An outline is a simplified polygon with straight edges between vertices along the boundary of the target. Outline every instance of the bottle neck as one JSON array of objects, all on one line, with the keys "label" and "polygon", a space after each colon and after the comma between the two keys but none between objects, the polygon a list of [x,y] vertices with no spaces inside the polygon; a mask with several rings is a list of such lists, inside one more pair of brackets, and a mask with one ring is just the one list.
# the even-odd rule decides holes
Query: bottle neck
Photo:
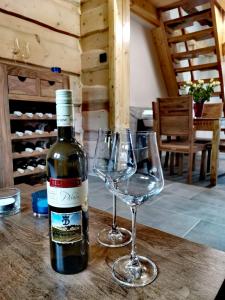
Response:
[{"label": "bottle neck", "polygon": [[60,126],[56,129],[58,129],[58,140],[61,141],[74,141],[73,132],[73,127],[71,126],[63,126],[65,127]]}]

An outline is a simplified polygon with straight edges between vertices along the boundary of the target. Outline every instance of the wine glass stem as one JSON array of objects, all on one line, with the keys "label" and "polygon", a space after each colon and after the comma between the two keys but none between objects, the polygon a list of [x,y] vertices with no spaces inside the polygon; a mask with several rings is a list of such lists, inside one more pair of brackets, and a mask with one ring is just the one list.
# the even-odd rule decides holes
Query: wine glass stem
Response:
[{"label": "wine glass stem", "polygon": [[132,246],[130,259],[131,259],[133,265],[134,263],[134,266],[137,262],[138,258],[135,250],[136,246],[136,217],[137,209],[136,205],[130,207],[132,215]]},{"label": "wine glass stem", "polygon": [[112,227],[112,231],[116,231],[117,230],[116,217],[117,217],[116,212],[116,206],[117,202],[116,204],[117,200],[115,194],[113,194],[113,218]]}]

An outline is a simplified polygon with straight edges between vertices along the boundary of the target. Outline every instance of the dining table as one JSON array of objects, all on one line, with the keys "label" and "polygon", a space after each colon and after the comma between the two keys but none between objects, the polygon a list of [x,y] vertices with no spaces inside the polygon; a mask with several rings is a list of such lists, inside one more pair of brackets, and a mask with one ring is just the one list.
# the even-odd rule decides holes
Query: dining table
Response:
[{"label": "dining table", "polygon": [[194,118],[194,127],[195,131],[208,131],[212,132],[212,147],[211,156],[210,177],[210,186],[214,186],[217,184],[218,170],[219,152],[220,136],[221,130],[224,131],[225,127],[225,118],[206,118],[200,117],[202,118]]},{"label": "dining table", "polygon": [[[136,288],[128,288],[117,283],[112,277],[112,264],[117,258],[130,252],[130,245],[119,248],[108,248],[98,244],[96,237],[100,229],[111,224],[112,217],[110,213],[93,208],[89,208],[89,228],[90,248],[89,263],[87,269],[80,273],[72,275],[62,275],[52,270],[50,263],[48,225],[48,218],[34,218],[31,207],[31,193],[39,188],[23,184],[19,185],[21,192],[21,212],[15,215],[0,218],[0,300],[52,299],[57,300],[66,299],[113,299],[117,300],[124,299],[144,299],[181,300],[185,299],[198,300],[214,300],[219,293],[223,295],[223,283],[225,276],[225,253],[184,239],[140,224],[137,225],[137,242],[136,247],[139,254],[149,257],[156,263],[158,270],[158,276],[154,282],[144,287]],[[130,229],[131,225],[130,219],[118,218],[118,222],[120,226]],[[91,197],[91,190],[89,196]]]}]

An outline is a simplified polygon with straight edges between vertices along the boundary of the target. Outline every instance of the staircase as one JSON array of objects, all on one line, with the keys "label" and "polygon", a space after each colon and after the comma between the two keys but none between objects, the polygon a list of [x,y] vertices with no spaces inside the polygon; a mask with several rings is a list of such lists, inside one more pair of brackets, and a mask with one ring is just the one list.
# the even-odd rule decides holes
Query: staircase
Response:
[{"label": "staircase", "polygon": [[179,88],[187,81],[196,81],[202,79],[206,82],[213,78],[221,83],[217,91],[211,96],[216,97],[215,102],[224,101],[224,88],[225,64],[223,61],[223,45],[225,42],[225,17],[224,8],[220,1],[213,0],[209,1],[203,0],[195,0],[191,1],[183,0],[166,7],[160,8],[159,13],[161,26],[153,30],[153,36],[160,62],[162,71],[169,96],[175,96],[184,94],[184,91]]}]

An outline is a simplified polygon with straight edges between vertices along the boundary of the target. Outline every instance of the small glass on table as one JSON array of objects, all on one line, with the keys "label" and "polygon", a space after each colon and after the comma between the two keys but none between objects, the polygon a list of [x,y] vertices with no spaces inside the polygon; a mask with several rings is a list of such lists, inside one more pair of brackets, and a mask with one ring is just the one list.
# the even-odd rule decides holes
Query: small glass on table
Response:
[{"label": "small glass on table", "polygon": [[0,217],[2,217],[17,214],[19,211],[20,213],[20,191],[18,188],[10,187],[8,188],[1,188],[0,191]]},{"label": "small glass on table", "polygon": [[[94,162],[93,169],[97,176],[101,179],[106,183],[107,178],[109,178],[114,186],[115,190],[118,182],[126,179],[134,173],[136,169],[136,164],[133,151],[132,150],[132,144],[130,130],[128,129],[121,130],[117,132],[114,132],[110,130],[104,130],[100,129],[98,132],[98,137],[95,152]],[[121,228],[117,226],[116,217],[116,197],[113,193],[113,219],[111,228],[105,228],[99,232],[97,238],[99,243],[107,247],[119,247],[127,245],[131,242],[131,232],[125,228]]]},{"label": "small glass on table", "polygon": [[[118,258],[114,263],[112,273],[115,280],[121,284],[132,287],[139,287],[144,286],[154,281],[157,276],[157,268],[154,262],[149,258],[143,256],[139,256],[136,251],[136,219],[137,207],[147,201],[151,200],[153,196],[159,194],[163,188],[164,182],[162,170],[157,147],[156,136],[154,132],[137,132],[132,135],[135,158],[136,158],[137,168],[135,173],[126,180],[120,181],[117,184],[116,188],[112,181],[108,178],[108,186],[111,191],[130,207],[132,215],[132,249],[130,255]],[[119,156],[120,149],[117,148]]]}]

